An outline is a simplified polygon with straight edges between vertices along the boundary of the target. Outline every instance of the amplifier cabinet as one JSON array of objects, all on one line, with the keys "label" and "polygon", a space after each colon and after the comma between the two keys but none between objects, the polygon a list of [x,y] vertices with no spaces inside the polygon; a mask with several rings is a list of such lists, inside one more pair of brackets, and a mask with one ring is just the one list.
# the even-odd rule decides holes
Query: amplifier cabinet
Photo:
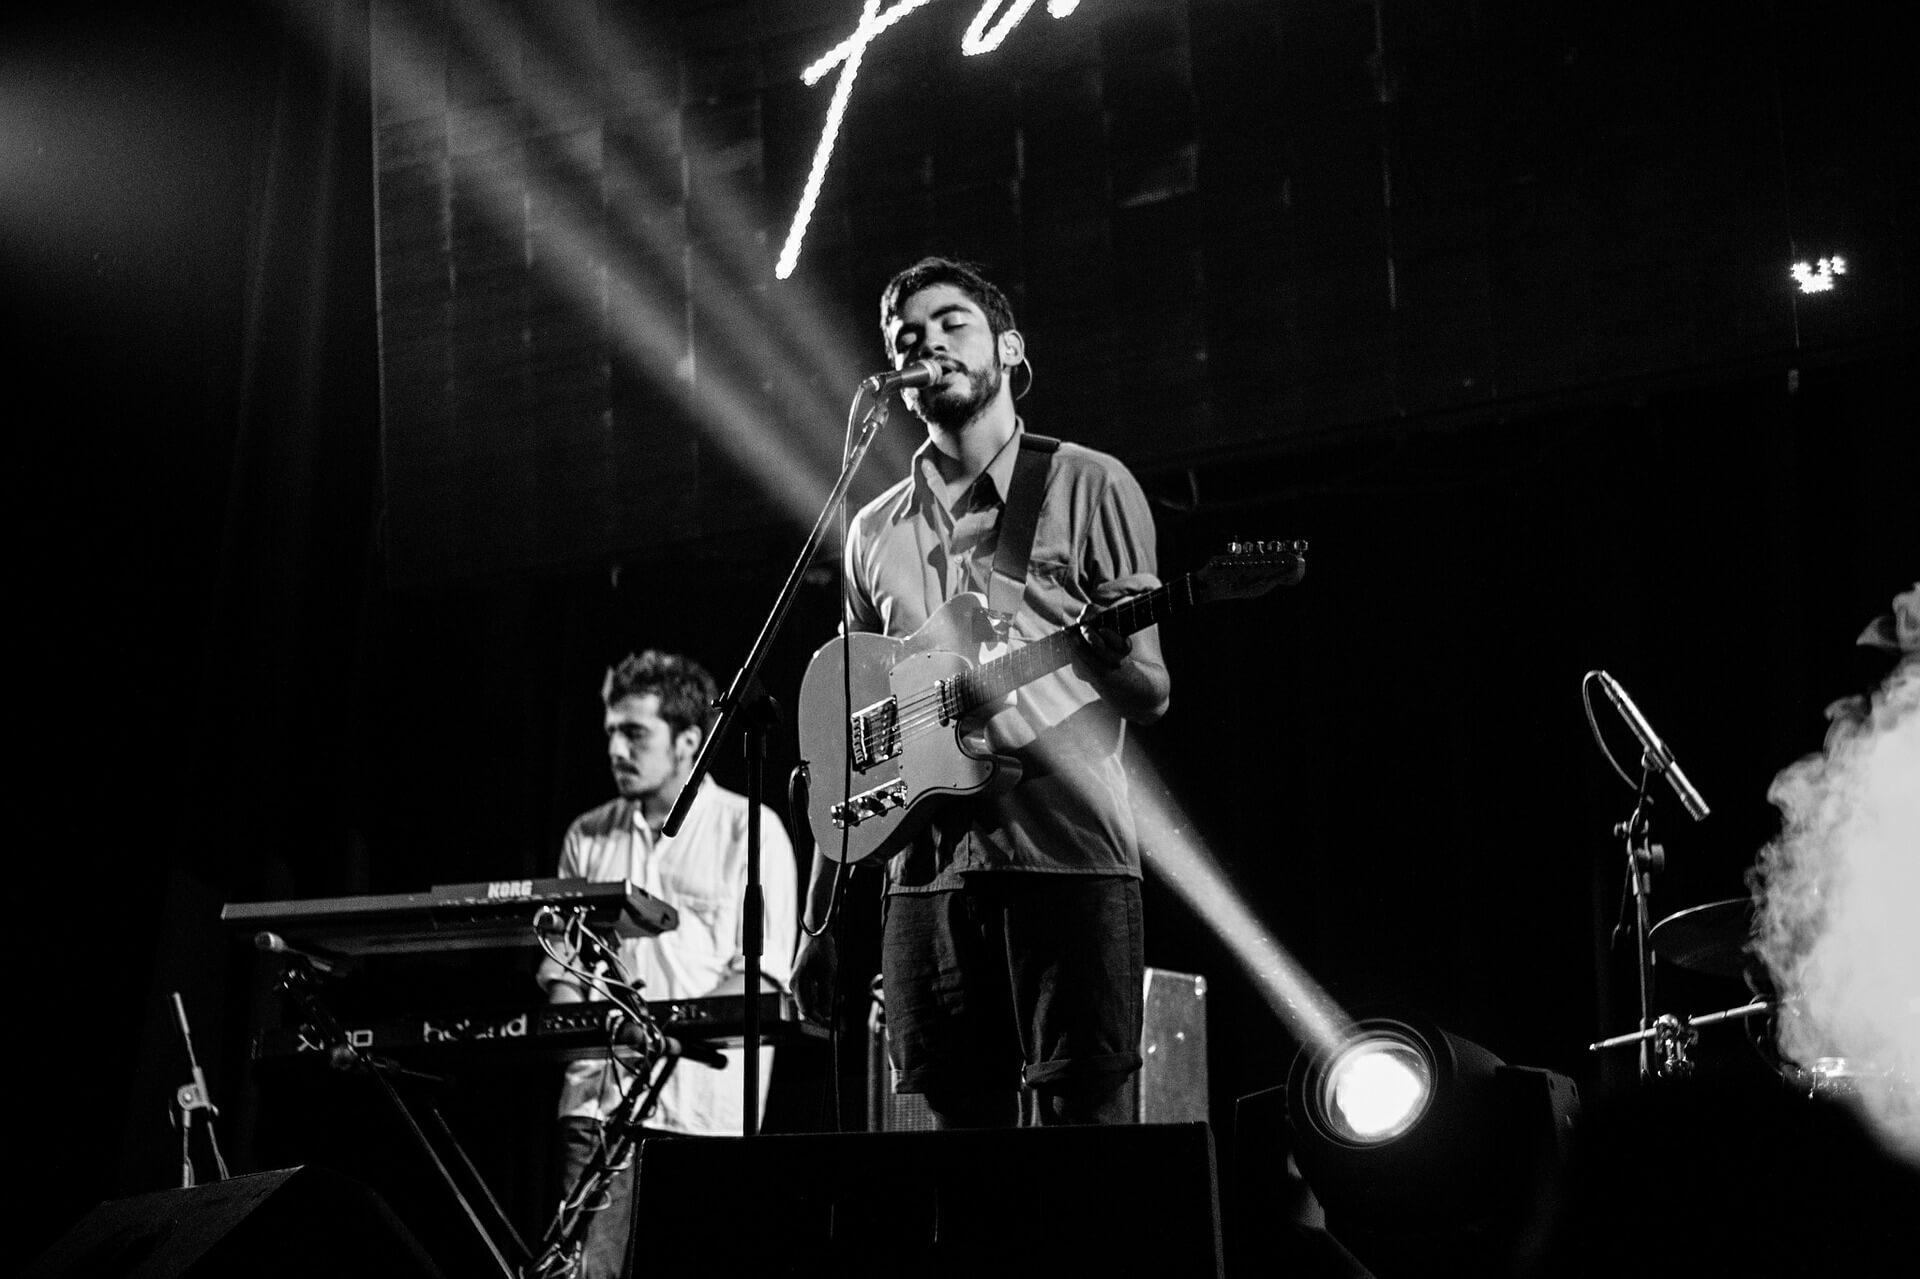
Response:
[{"label": "amplifier cabinet", "polygon": [[1201,975],[1150,968],[1145,971],[1145,1001],[1141,1052],[1143,1068],[1133,1079],[1135,1119],[1143,1123],[1205,1123],[1208,1119],[1209,1096],[1207,1060],[1206,1008],[1207,981]]}]

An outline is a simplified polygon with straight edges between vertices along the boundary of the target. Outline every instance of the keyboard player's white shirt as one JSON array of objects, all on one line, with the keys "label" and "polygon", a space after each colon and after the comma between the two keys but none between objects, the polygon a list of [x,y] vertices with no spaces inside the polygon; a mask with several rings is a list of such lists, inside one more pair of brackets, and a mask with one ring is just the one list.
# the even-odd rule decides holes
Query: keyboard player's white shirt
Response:
[{"label": "keyboard player's white shirt", "polygon": [[[636,803],[618,799],[579,817],[566,832],[557,876],[603,882],[624,881],[674,906],[680,918],[677,928],[656,937],[622,939],[620,959],[648,1001],[701,997],[745,970],[742,918],[747,872],[747,800],[708,779],[692,804],[677,836],[655,839]],[[728,1048],[725,1071],[682,1060],[675,1067],[646,1126],[673,1131],[709,1135],[739,1135],[743,1130],[744,1072],[741,1048]],[[797,935],[797,868],[787,831],[769,807],[761,805],[761,879],[765,921],[762,975],[786,987]],[[630,1074],[601,1060],[583,1060],[568,1064],[559,1114],[600,1119],[611,1113]],[[773,1048],[762,1046],[759,1088],[762,1113],[772,1073]],[[549,958],[539,968],[542,989],[566,974]]]}]

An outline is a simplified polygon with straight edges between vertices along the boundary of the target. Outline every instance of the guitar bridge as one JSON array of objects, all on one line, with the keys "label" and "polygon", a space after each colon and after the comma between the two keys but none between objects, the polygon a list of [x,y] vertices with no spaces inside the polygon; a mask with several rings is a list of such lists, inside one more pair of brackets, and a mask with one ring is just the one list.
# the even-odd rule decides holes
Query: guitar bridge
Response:
[{"label": "guitar bridge", "polygon": [[891,758],[899,752],[899,738],[896,699],[891,696],[852,714],[849,723],[849,757],[855,771],[864,771],[876,764]]},{"label": "guitar bridge", "polygon": [[830,813],[835,826],[841,828],[856,826],[868,819],[884,816],[891,811],[905,806],[907,797],[907,784],[904,778],[895,780],[831,806]]}]

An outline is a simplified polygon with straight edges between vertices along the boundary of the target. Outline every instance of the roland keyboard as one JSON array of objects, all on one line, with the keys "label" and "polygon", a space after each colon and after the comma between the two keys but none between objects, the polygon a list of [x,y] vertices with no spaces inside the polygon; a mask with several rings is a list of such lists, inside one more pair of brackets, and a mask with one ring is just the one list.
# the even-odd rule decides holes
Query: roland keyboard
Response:
[{"label": "roland keyboard", "polygon": [[416,893],[227,904],[220,917],[228,928],[253,935],[273,934],[293,946],[332,958],[538,945],[533,921],[543,907],[583,914],[589,928],[623,937],[650,937],[676,928],[679,916],[672,905],[625,883],[550,878],[443,885]]},{"label": "roland keyboard", "polygon": [[[342,1028],[352,1046],[368,1052],[399,1057],[420,1064],[438,1060],[507,1064],[545,1060],[559,1061],[607,1057],[615,1050],[610,1018],[618,1018],[618,1008],[607,1001],[549,1004],[489,1013],[442,1012],[356,1023],[344,1018]],[[649,1001],[648,1008],[664,1034],[683,1041],[738,1046],[744,1041],[745,996],[716,996],[696,999]],[[825,1037],[826,1031],[802,1020],[790,995],[768,992],[758,997],[758,1032],[762,1045]],[[309,1056],[324,1060],[334,1045],[319,1029],[305,1024],[258,1033],[252,1052],[256,1061],[286,1060]]]}]

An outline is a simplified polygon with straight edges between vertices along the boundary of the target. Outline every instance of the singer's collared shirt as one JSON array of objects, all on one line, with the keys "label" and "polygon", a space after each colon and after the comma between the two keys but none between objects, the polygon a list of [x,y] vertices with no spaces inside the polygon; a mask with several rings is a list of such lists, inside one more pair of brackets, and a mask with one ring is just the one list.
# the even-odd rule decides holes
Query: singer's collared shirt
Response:
[{"label": "singer's collared shirt", "polygon": [[[746,969],[742,916],[747,872],[747,799],[707,778],[675,837],[655,837],[638,804],[620,798],[580,816],[567,831],[558,865],[557,877],[628,883],[675,907],[678,926],[653,938],[624,938],[620,947],[621,962],[648,1002],[700,997]],[[743,1132],[743,1068],[740,1048],[728,1048],[729,1068],[718,1070],[689,1061],[676,1063],[647,1127],[707,1135],[737,1135]],[[786,829],[765,804],[760,812],[762,897],[764,904],[762,975],[786,988],[797,937],[797,867]],[[596,1058],[568,1064],[559,1114],[604,1119],[617,1103],[629,1073]],[[575,980],[552,957],[543,960],[536,975],[543,990],[554,981]],[[759,1081],[763,1107],[770,1081],[772,1048],[762,1047]]]},{"label": "singer's collared shirt", "polygon": [[[1036,739],[1017,754],[1024,766],[1023,781],[1001,796],[950,804],[926,835],[889,862],[890,892],[928,892],[958,887],[960,875],[979,870],[1140,876],[1140,850],[1121,757],[1126,723],[1103,702],[1089,684],[1064,667],[1020,688],[1015,703]],[[963,592],[988,593],[1002,515],[1024,429],[1022,425],[969,489],[948,509],[930,441],[916,452],[908,475],[859,511],[850,524],[846,553],[846,588],[852,629],[906,639],[922,627],[941,606]],[[1036,640],[1075,623],[1098,584],[1132,573],[1157,573],[1153,520],[1143,491],[1122,462],[1104,453],[1063,441],[1053,456],[1035,532],[1024,596],[1010,623],[1013,644]]]}]

